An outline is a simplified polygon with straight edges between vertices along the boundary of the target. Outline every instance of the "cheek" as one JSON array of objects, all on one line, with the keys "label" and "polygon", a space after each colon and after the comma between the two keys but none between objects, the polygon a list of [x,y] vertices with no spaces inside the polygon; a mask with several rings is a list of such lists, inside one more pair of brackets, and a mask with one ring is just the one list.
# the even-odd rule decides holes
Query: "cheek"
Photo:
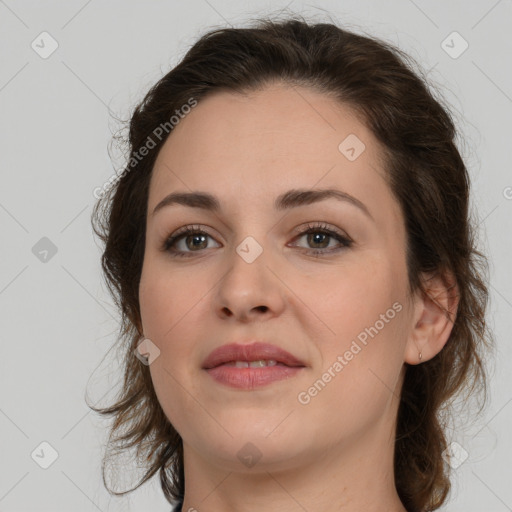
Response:
[{"label": "cheek", "polygon": [[[341,342],[353,337],[378,322],[377,328],[382,331],[387,330],[388,326],[398,321],[400,305],[393,308],[393,304],[397,303],[402,304],[404,299],[405,281],[405,276],[397,272],[394,263],[377,255],[366,257],[361,257],[351,264],[334,272],[319,284],[314,286],[314,297],[308,297],[308,301],[317,309],[318,313],[335,333],[334,337]],[[383,314],[385,319],[380,320]]]},{"label": "cheek", "polygon": [[197,404],[191,397],[198,396],[195,381],[190,379],[190,370],[183,361],[194,361],[196,347],[190,341],[197,338],[197,330],[201,316],[204,317],[204,311],[200,311],[206,291],[198,286],[200,282],[191,282],[190,272],[169,272],[169,266],[150,257],[144,264],[139,290],[139,298],[144,335],[157,345],[160,351],[159,356],[149,367],[156,395],[167,417],[176,429],[181,432],[202,413],[197,408]]},{"label": "cheek", "polygon": [[[353,398],[356,403],[363,398],[371,401],[373,396],[368,386],[382,386],[392,388],[403,363],[403,355],[407,333],[408,320],[405,300],[406,276],[396,272],[396,264],[386,259],[369,259],[349,269],[337,279],[331,279],[330,292],[322,298],[318,295],[317,300],[312,302],[316,305],[316,312],[328,326],[331,332],[318,346],[321,353],[321,365],[324,370],[331,368],[337,363],[338,372],[334,368],[330,371],[336,374],[332,388],[339,388],[337,392],[342,392],[349,404]],[[325,380],[329,379],[329,375],[325,375]]]},{"label": "cheek", "polygon": [[[347,306],[347,315],[352,312],[355,316],[338,315],[339,321],[334,325],[337,335],[335,341],[319,347],[322,353],[321,369],[312,373],[305,386],[299,390],[302,394],[297,396],[305,414],[316,422],[324,425],[324,429],[340,439],[356,435],[387,416],[387,412],[400,395],[400,377],[403,364],[404,339],[403,334],[405,325],[404,316],[405,309],[396,301],[378,300],[375,295],[364,302]],[[387,321],[380,319],[381,312]]]},{"label": "cheek", "polygon": [[156,393],[170,420],[179,422],[183,420],[174,416],[173,411],[196,410],[191,396],[197,396],[198,392],[196,379],[191,378],[191,368],[199,367],[202,358],[198,351],[198,345],[204,332],[209,333],[207,329],[202,328],[207,320],[207,310],[214,280],[209,281],[205,272],[191,272],[191,267],[170,271],[169,263],[159,258],[153,257],[144,262],[139,289],[139,297],[144,335],[157,345],[160,351],[159,357],[149,366]]},{"label": "cheek", "polygon": [[142,321],[145,336],[158,342],[160,348],[164,349],[173,338],[181,331],[189,326],[193,326],[197,315],[208,288],[205,283],[203,287],[200,280],[195,280],[191,275],[190,270],[177,271],[169,272],[169,266],[164,263],[155,259],[145,261],[141,277],[139,289],[139,297]]}]

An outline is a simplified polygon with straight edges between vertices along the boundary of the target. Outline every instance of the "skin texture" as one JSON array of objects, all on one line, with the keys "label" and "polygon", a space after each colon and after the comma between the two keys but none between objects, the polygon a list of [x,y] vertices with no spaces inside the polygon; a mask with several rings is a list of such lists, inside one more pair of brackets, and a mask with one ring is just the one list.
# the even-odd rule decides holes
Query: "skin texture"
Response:
[{"label": "skin texture", "polygon": [[[234,511],[405,511],[394,486],[393,461],[395,423],[405,363],[417,364],[437,355],[447,340],[453,325],[429,298],[409,296],[405,256],[406,236],[402,212],[384,178],[379,142],[348,108],[313,90],[277,84],[243,95],[220,91],[201,101],[173,131],[158,155],[150,185],[145,254],[139,293],[144,335],[160,349],[160,355],[149,367],[161,408],[183,438],[186,486],[183,510]],[[280,346],[307,364],[297,376],[249,391],[231,388],[216,382],[200,367],[210,352],[223,344],[258,339]],[[273,209],[274,198],[285,191],[296,189],[337,188],[364,202],[371,216],[351,204],[333,199],[278,212]],[[306,404],[298,400],[350,347],[364,329],[371,327],[397,303],[402,307],[378,331],[344,367]],[[182,205],[167,206],[152,215],[153,209],[168,193],[202,191],[218,196],[223,211],[216,213]],[[185,225],[198,225],[208,232],[207,242],[195,249],[193,237],[176,242],[175,248],[192,255],[181,259],[161,250],[166,238]],[[298,233],[296,229],[321,221],[353,240],[353,244],[336,252],[327,252],[341,244],[334,238],[316,239]],[[365,143],[365,150],[352,162],[337,147],[351,133]],[[235,250],[248,235],[254,238],[264,251],[250,264]],[[242,464],[237,456],[250,441],[262,456],[252,468]],[[438,302],[447,306],[442,282],[434,278],[428,282]],[[324,250],[324,255],[306,254],[312,249]]]}]

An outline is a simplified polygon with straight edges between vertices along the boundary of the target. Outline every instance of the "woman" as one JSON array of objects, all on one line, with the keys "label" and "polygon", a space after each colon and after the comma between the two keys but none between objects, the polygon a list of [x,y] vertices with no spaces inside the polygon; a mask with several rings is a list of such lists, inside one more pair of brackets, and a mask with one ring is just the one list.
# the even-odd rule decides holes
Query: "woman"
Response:
[{"label": "woman", "polygon": [[129,121],[130,161],[96,206],[93,226],[104,242],[103,269],[123,316],[121,336],[126,356],[123,395],[112,407],[95,410],[115,417],[109,448],[120,452],[134,446],[147,472],[139,485],[159,471],[163,493],[176,510],[241,511],[420,511],[437,509],[447,500],[451,451],[444,429],[443,406],[457,393],[485,389],[484,353],[493,345],[485,320],[487,294],[485,257],[476,249],[468,213],[469,176],[454,142],[455,129],[447,110],[438,102],[399,50],[372,38],[357,35],[330,24],[312,24],[293,18],[281,22],[264,20],[253,28],[214,30],[202,37],[175,68],[152,87]]}]

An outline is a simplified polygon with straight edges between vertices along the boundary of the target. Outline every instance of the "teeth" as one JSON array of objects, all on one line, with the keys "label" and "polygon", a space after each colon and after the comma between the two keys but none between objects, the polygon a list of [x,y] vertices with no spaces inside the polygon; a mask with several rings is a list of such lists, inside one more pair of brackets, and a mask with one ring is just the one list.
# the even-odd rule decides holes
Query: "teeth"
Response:
[{"label": "teeth", "polygon": [[249,363],[249,366],[252,368],[264,367],[266,366],[266,362],[264,360],[260,360],[258,361],[253,361]]},{"label": "teeth", "polygon": [[257,368],[269,366],[273,366],[277,365],[277,361],[273,360],[260,360],[256,361],[250,361],[252,362],[244,361],[238,361],[227,363],[225,364],[229,366],[234,366],[237,368]]}]

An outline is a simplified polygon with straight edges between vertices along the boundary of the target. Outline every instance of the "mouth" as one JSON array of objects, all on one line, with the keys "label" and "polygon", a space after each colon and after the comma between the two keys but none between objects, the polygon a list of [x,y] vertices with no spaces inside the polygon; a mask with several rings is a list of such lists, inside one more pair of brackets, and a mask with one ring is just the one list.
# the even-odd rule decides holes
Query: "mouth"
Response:
[{"label": "mouth", "polygon": [[284,364],[275,360],[258,360],[254,361],[231,361],[221,364],[226,367],[247,368],[259,368],[263,367],[280,365],[281,366],[288,366]]},{"label": "mouth", "polygon": [[222,365],[231,366],[238,368],[258,368],[276,366],[299,367],[305,367],[305,363],[280,347],[266,343],[257,341],[250,344],[243,344],[233,343],[222,346],[212,351],[203,363],[203,369],[211,369]]},{"label": "mouth", "polygon": [[261,342],[255,342],[249,345],[235,344],[224,345],[213,351],[203,363],[203,369],[217,382],[230,387],[249,390],[295,376],[306,366],[303,362],[288,352],[276,346]]}]

